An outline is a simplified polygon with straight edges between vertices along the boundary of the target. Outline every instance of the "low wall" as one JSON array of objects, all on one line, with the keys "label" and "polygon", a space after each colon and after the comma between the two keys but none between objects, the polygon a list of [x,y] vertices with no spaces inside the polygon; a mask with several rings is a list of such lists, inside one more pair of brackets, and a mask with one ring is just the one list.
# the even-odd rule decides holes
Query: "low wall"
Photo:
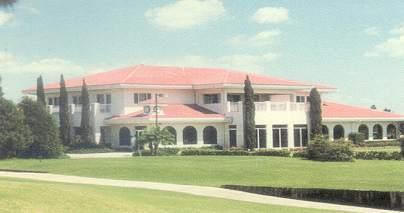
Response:
[{"label": "low wall", "polygon": [[341,203],[347,203],[355,205],[365,206],[379,208],[404,210],[404,192],[369,191],[357,190],[331,189],[302,188],[291,188],[271,187],[251,186],[229,185],[223,185],[222,188],[230,189],[258,194],[282,197],[296,199],[304,200],[321,201]]}]

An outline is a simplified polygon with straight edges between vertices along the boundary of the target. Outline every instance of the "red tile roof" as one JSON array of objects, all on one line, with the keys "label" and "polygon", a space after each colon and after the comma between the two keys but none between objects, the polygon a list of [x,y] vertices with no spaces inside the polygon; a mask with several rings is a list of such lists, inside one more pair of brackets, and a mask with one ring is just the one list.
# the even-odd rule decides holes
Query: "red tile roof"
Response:
[{"label": "red tile roof", "polygon": [[[217,113],[202,107],[195,104],[168,104],[170,105],[165,105],[161,106],[162,108],[162,114],[157,117],[161,118],[224,118],[224,114],[219,114]],[[132,118],[137,118],[154,119],[155,115],[153,114],[145,114],[142,109],[142,111],[139,111],[132,113],[126,115],[113,117],[108,120],[119,120],[124,119],[124,120]]]},{"label": "red tile roof", "polygon": [[401,115],[389,112],[380,111],[362,107],[352,106],[347,105],[338,103],[330,102],[323,102],[322,114],[324,118],[403,118],[404,120],[404,115]]},{"label": "red tile roof", "polygon": [[[317,86],[312,84],[288,80],[263,75],[246,73],[224,69],[212,68],[199,68],[159,66],[138,65],[131,67],[123,68],[101,73],[92,74],[87,76],[70,79],[66,81],[66,87],[80,87],[84,78],[88,86],[112,85],[126,84],[143,85],[169,85],[173,86],[178,85],[187,85],[222,84],[243,84],[247,74],[249,75],[253,84],[273,85],[292,86]],[[45,85],[45,89],[59,89],[59,82],[56,82]],[[316,85],[320,88],[329,89],[333,89],[333,88],[321,85]],[[35,90],[35,88],[31,88],[30,90]]]}]

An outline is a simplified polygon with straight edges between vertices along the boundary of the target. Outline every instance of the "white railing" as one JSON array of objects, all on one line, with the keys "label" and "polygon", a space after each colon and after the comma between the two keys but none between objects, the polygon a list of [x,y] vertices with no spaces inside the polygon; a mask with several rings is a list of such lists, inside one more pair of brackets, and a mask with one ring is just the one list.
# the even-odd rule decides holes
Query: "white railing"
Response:
[{"label": "white railing", "polygon": [[287,104],[289,103],[285,102],[274,102],[270,103],[271,108],[270,106],[271,111],[287,111],[287,107],[288,109]]},{"label": "white railing", "polygon": [[99,107],[101,113],[110,113],[111,111],[112,105],[110,104],[100,104]]},{"label": "white railing", "polygon": [[267,111],[267,103],[265,102],[255,102],[255,110],[258,111]]},{"label": "white railing", "polygon": [[[255,102],[255,109],[257,112],[274,111],[306,111],[307,107],[306,103],[285,102],[273,102],[267,101],[269,102]],[[241,112],[242,106],[242,102],[228,102],[228,112]]]},{"label": "white railing", "polygon": [[241,112],[241,102],[228,102],[228,106],[229,112]]}]

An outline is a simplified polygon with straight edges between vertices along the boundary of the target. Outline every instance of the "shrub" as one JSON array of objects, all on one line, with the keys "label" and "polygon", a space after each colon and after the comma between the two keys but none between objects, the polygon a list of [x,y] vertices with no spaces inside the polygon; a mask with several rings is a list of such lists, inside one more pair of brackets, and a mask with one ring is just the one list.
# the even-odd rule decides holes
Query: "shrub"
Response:
[{"label": "shrub", "polygon": [[43,105],[26,97],[17,105],[23,111],[24,115],[24,120],[25,124],[29,126],[33,136],[33,143],[25,150],[24,157],[41,158],[55,158],[60,156],[63,151],[61,142],[59,136],[59,132],[56,124],[52,116],[48,113]]},{"label": "shrub", "polygon": [[394,146],[400,146],[400,142],[397,140],[392,140],[390,141],[365,141],[359,144],[358,144],[354,146],[367,147],[377,147]]},{"label": "shrub", "polygon": [[356,152],[354,157],[357,159],[368,160],[401,160],[402,156],[401,156],[400,152],[391,152],[373,151],[365,151],[363,152]]},{"label": "shrub", "polygon": [[352,161],[354,152],[353,154],[352,146],[350,142],[340,141],[331,142],[321,137],[316,136],[312,141],[311,140],[307,149],[307,158],[312,160],[325,161]]},{"label": "shrub", "polygon": [[30,129],[29,128],[24,121],[24,116],[22,112],[18,110],[16,106],[12,102],[0,97],[0,158],[9,158],[19,156],[23,153],[25,149],[31,145],[33,140]]},{"label": "shrub", "polygon": [[289,157],[291,156],[291,152],[289,150],[285,149],[277,150],[273,149],[271,150],[261,150],[254,152],[251,153],[251,155],[260,156],[274,156]]},{"label": "shrub", "polygon": [[401,137],[400,140],[401,153],[404,158],[404,137]]},{"label": "shrub", "polygon": [[348,135],[349,140],[352,141],[353,144],[358,145],[364,143],[365,139],[365,135],[363,133],[357,132],[353,132]]}]

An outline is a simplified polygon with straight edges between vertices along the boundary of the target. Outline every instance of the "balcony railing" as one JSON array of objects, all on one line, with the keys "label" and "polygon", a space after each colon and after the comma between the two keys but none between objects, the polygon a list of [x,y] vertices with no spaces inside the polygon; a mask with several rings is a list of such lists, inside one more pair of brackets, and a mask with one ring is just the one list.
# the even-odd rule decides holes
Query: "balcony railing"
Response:
[{"label": "balcony railing", "polygon": [[99,107],[101,113],[110,113],[111,111],[112,105],[110,104],[100,104]]},{"label": "balcony railing", "polygon": [[[255,102],[255,109],[257,112],[274,111],[306,111],[308,104],[304,103],[286,102],[273,102],[267,101],[269,102]],[[241,112],[242,110],[242,102],[228,102],[228,112]]]}]

